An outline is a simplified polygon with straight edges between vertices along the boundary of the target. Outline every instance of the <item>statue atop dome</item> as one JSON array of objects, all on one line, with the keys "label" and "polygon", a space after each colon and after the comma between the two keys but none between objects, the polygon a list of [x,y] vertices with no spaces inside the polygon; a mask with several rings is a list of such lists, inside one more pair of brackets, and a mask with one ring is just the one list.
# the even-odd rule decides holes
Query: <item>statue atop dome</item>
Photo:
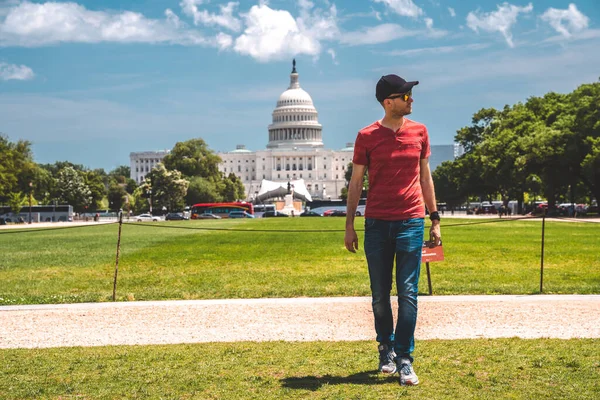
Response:
[{"label": "statue atop dome", "polygon": [[292,73],[297,73],[296,68],[296,61],[294,57],[293,62],[293,68]]}]

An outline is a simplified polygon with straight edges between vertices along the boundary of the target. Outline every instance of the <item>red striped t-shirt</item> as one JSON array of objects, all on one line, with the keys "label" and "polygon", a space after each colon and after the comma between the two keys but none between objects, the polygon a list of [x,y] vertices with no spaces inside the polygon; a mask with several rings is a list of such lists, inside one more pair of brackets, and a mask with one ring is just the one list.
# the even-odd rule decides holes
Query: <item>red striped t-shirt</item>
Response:
[{"label": "red striped t-shirt", "polygon": [[425,209],[420,182],[420,160],[430,157],[430,147],[428,133],[425,125],[405,118],[405,122],[400,130],[396,132],[381,125],[378,121],[360,130],[356,139],[354,150],[353,163],[368,166],[369,188],[365,213],[365,217],[386,220],[403,220],[413,218],[423,218],[425,214]]}]

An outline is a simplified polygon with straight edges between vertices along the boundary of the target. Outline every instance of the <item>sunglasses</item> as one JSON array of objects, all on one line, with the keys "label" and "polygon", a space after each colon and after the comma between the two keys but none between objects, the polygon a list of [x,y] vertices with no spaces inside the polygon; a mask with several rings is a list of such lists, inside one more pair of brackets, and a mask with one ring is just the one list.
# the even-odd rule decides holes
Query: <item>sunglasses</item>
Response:
[{"label": "sunglasses", "polygon": [[392,96],[386,98],[393,100],[393,99],[402,98],[403,101],[407,102],[412,96],[412,90],[409,92]]}]

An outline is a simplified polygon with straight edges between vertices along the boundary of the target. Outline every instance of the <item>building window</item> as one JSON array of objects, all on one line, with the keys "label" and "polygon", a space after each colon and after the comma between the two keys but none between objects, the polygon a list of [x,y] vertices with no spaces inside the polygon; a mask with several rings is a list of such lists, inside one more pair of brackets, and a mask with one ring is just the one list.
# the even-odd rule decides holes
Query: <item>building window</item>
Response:
[{"label": "building window", "polygon": [[324,179],[328,178],[327,177],[327,175],[325,172],[324,174]]},{"label": "building window", "polygon": [[290,169],[290,164],[286,164],[286,170],[289,171]]},{"label": "building window", "polygon": [[265,166],[264,163],[262,166],[262,170],[265,170]]},{"label": "building window", "polygon": [[318,191],[319,189],[318,184],[315,184],[315,191]]},{"label": "building window", "polygon": [[280,179],[280,174],[277,175],[278,179]]},{"label": "building window", "polygon": [[339,175],[336,175],[336,179],[339,179]]},{"label": "building window", "polygon": [[296,164],[293,164],[292,168],[293,166],[292,170],[296,170]]},{"label": "building window", "polygon": [[325,165],[324,164],[323,169],[327,169],[327,166]]},{"label": "building window", "polygon": [[312,164],[309,163],[308,166],[308,170],[312,170]]},{"label": "building window", "polygon": [[309,174],[309,178],[312,178],[312,174],[310,172]]},{"label": "building window", "polygon": [[266,177],[264,173],[262,177],[264,180]]},{"label": "building window", "polygon": [[241,166],[238,165],[238,172],[241,172]]}]

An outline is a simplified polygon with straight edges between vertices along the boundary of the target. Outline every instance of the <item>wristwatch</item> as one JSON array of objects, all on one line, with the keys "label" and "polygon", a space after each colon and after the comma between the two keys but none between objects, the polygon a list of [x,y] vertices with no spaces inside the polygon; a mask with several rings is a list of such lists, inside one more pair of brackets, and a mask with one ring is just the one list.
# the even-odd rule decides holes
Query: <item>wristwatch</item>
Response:
[{"label": "wristwatch", "polygon": [[429,217],[431,221],[437,220],[440,221],[440,217],[438,212],[436,211],[432,212],[431,212]]}]

